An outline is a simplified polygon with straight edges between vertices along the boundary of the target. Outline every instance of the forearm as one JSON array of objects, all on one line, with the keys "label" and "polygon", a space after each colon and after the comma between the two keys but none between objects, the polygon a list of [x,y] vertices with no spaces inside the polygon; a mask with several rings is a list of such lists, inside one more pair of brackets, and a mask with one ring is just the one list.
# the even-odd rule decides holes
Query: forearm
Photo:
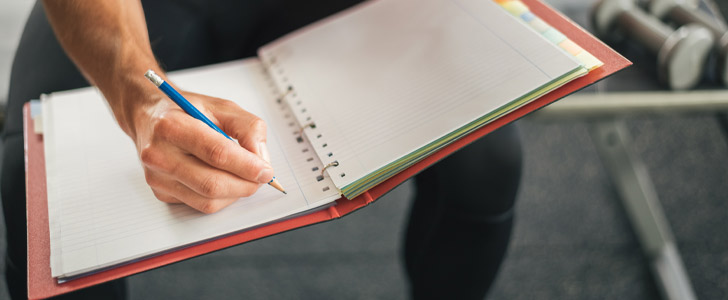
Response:
[{"label": "forearm", "polygon": [[144,72],[151,67],[159,70],[149,42],[143,10],[139,1],[117,0],[91,1],[83,0],[45,0],[44,5],[49,20],[62,46],[87,79],[101,90],[111,107],[119,124],[126,133],[135,139],[136,133],[132,120],[138,109],[151,104],[153,99],[144,95],[159,93],[143,77]]},{"label": "forearm", "polygon": [[270,182],[274,174],[268,158],[265,123],[254,115],[244,110],[231,101],[182,91],[193,105],[236,140],[237,144],[227,139],[201,122],[196,121],[171,101],[143,76],[147,69],[152,68],[162,76],[151,49],[142,7],[139,0],[44,0],[47,16],[63,48],[89,81],[99,87],[109,103],[120,126],[135,142],[145,173],[145,178],[159,200],[170,203],[184,203],[203,212],[211,213],[255,192],[262,183]]}]

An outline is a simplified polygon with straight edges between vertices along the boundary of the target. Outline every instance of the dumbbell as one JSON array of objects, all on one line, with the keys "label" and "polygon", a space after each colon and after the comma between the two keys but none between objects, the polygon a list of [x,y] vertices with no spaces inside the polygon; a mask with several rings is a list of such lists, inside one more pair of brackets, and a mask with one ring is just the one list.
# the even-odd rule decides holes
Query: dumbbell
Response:
[{"label": "dumbbell", "polygon": [[719,63],[719,73],[723,81],[724,85],[728,86],[728,26],[725,22],[713,18],[707,14],[697,9],[697,7],[689,5],[684,1],[676,0],[650,0],[649,7],[650,12],[659,18],[664,19],[668,19],[682,25],[695,23],[703,26],[711,31],[716,42],[715,47],[718,55]]},{"label": "dumbbell", "polygon": [[633,0],[599,0],[592,11],[592,21],[597,34],[603,37],[613,36],[615,30],[642,44],[650,51],[657,55],[658,77],[660,82],[675,90],[688,89],[695,86],[700,80],[705,66],[705,61],[713,45],[713,38],[711,32],[700,25],[692,24],[686,25],[674,30],[653,16],[649,15],[636,5]]}]

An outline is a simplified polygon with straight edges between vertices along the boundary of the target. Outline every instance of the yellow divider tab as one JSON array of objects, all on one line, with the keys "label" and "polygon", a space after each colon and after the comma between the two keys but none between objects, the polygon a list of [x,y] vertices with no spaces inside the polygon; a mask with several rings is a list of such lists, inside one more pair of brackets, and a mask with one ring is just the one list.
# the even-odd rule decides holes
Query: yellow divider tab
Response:
[{"label": "yellow divider tab", "polygon": [[517,17],[519,17],[524,13],[529,11],[528,7],[526,5],[519,1],[508,1],[501,4],[503,7],[513,15]]}]

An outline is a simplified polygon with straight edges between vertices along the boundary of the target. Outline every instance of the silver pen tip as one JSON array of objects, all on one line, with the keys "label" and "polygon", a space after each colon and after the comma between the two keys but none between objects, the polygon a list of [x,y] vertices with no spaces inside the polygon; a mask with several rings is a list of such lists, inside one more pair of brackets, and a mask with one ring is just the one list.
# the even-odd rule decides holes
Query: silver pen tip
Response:
[{"label": "silver pen tip", "polygon": [[156,74],[153,70],[149,69],[145,74],[144,76],[157,86],[159,86],[164,82],[161,77]]}]

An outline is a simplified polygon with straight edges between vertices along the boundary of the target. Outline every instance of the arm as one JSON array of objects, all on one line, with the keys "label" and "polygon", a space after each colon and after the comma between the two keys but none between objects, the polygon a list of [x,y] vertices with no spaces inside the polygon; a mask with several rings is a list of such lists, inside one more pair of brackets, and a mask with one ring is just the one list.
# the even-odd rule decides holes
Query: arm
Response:
[{"label": "arm", "polygon": [[239,198],[253,194],[261,184],[270,181],[273,176],[266,144],[266,129],[263,121],[229,101],[197,94],[182,92],[187,99],[224,131],[239,141],[239,145],[232,142],[199,121],[187,115],[142,75],[150,68],[165,78],[152,53],[143,12],[140,2],[119,0],[97,1],[71,0],[58,1],[46,0],[44,4],[48,18],[63,48],[88,80],[99,88],[108,102],[120,127],[135,143],[143,165],[147,182],[159,200],[170,203],[184,203],[200,211],[211,213],[223,208]]}]

